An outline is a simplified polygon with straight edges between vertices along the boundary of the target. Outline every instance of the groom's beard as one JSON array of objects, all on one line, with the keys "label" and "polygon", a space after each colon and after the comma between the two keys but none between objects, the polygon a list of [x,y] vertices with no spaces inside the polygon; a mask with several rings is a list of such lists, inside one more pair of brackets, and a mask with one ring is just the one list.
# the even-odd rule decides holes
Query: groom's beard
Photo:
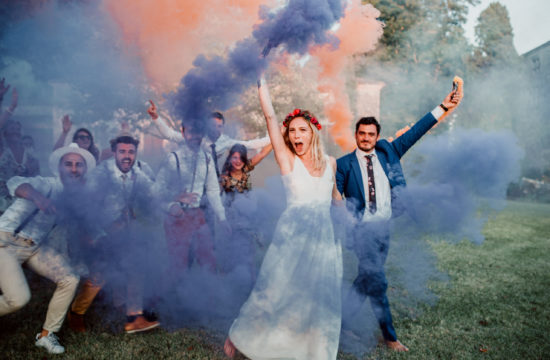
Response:
[{"label": "groom's beard", "polygon": [[358,143],[357,144],[358,148],[363,151],[368,153],[369,152],[373,150],[375,146],[375,143],[371,144],[367,141],[363,141]]}]

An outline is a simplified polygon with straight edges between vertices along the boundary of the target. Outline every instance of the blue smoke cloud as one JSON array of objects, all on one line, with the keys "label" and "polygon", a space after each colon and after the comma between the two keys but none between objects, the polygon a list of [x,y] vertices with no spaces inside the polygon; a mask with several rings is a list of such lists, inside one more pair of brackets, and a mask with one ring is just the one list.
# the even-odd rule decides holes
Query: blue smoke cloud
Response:
[{"label": "blue smoke cloud", "polygon": [[510,131],[494,132],[487,132],[477,129],[458,129],[451,133],[435,137],[429,137],[423,142],[417,145],[415,156],[407,159],[406,167],[412,174],[409,178],[409,190],[412,202],[412,216],[417,226],[427,232],[439,234],[445,233],[447,238],[457,241],[467,238],[476,243],[483,242],[482,228],[490,211],[499,210],[505,205],[506,191],[509,183],[518,179],[520,172],[520,163],[523,153],[514,135]]},{"label": "blue smoke cloud", "polygon": [[314,0],[297,0],[295,1],[290,1],[286,7],[277,13],[270,12],[266,7],[262,7],[260,15],[264,22],[255,29],[253,35],[259,44],[266,44],[266,52],[281,45],[285,45],[285,50],[290,53],[298,53],[302,54],[306,52],[311,44],[323,44],[328,43],[338,46],[338,39],[325,31],[339,21],[343,14],[344,8],[341,0],[330,0],[326,1]]},{"label": "blue smoke cloud", "polygon": [[[110,119],[115,109],[141,107],[146,87],[146,80],[139,58],[135,56],[132,49],[123,44],[119,29],[102,8],[101,2],[90,2],[50,1],[30,9],[21,20],[11,22],[0,38],[0,70],[9,82],[20,90],[20,106],[23,107],[27,104],[41,104],[75,109],[77,117],[74,121],[88,123],[102,119]],[[10,74],[10,66],[24,63],[30,65],[30,78],[17,78],[17,74]],[[51,84],[64,84],[72,90],[60,98],[56,98]],[[8,10],[16,5],[7,5]]]}]

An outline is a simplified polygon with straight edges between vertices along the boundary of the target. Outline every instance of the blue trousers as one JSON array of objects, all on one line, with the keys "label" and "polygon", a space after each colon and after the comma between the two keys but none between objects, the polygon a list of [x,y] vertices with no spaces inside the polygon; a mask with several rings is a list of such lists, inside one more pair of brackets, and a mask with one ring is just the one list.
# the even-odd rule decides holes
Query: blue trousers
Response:
[{"label": "blue trousers", "polygon": [[[359,261],[358,270],[358,274],[353,283],[352,289],[345,304],[352,304],[349,308],[344,310],[343,328],[346,328],[349,321],[360,309],[361,306],[368,296],[375,316],[380,326],[384,339],[388,341],[396,341],[397,337],[393,324],[389,303],[386,293],[387,287],[387,280],[385,275],[384,266],[388,253],[390,236],[389,227],[389,222],[385,221],[379,222],[363,222],[356,226],[353,231],[354,243],[353,247]],[[359,296],[359,301],[351,301],[350,296]]]}]

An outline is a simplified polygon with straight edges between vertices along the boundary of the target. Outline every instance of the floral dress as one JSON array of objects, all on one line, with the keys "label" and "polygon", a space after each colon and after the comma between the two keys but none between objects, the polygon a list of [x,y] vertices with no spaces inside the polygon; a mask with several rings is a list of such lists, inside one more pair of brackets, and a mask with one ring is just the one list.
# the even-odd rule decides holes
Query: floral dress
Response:
[{"label": "floral dress", "polygon": [[228,254],[219,264],[223,272],[232,272],[240,266],[245,266],[249,275],[250,286],[255,281],[257,269],[256,263],[257,243],[259,242],[257,229],[255,224],[251,222],[249,214],[250,210],[256,207],[256,203],[254,198],[249,192],[252,188],[250,180],[250,173],[254,167],[249,165],[245,165],[241,179],[237,179],[231,176],[230,172],[224,172],[220,177],[220,184],[223,194],[223,200],[228,221],[232,228],[232,232],[230,238],[225,238],[217,245],[223,254]]},{"label": "floral dress", "polygon": [[254,166],[248,165],[243,166],[243,173],[241,179],[233,178],[229,172],[223,173],[220,177],[220,183],[222,190],[226,193],[233,193],[237,192],[240,193],[244,193],[251,190],[250,176],[250,172],[254,169]]}]

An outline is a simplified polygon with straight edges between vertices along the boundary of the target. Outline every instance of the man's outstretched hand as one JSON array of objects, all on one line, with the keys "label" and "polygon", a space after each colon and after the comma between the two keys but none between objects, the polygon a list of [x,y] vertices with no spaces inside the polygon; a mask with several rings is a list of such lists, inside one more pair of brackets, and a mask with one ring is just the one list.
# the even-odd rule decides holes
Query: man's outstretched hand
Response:
[{"label": "man's outstretched hand", "polygon": [[153,120],[155,120],[159,117],[157,108],[155,104],[152,100],[149,100],[150,104],[151,104],[147,110],[148,113]]},{"label": "man's outstretched hand", "polygon": [[448,94],[444,100],[443,99],[442,105],[448,109],[447,112],[450,112],[456,108],[460,103],[463,97],[463,81],[460,77],[455,77],[454,82],[455,84],[456,82],[456,88],[455,88]]}]

